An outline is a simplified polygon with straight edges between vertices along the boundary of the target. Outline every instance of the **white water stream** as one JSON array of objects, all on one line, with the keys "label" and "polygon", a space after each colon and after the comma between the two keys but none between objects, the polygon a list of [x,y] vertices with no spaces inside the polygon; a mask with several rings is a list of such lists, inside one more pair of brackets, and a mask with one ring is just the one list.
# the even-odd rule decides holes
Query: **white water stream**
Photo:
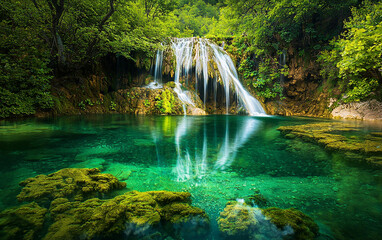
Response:
[{"label": "white water stream", "polygon": [[[214,98],[216,102],[217,81],[222,82],[224,87],[226,107],[226,113],[229,113],[230,101],[230,92],[232,91],[237,94],[239,102],[246,110],[249,115],[254,116],[264,116],[266,114],[259,101],[249,94],[247,90],[243,86],[240,81],[234,64],[232,60],[226,52],[220,47],[206,39],[198,38],[177,38],[172,41],[171,45],[176,59],[176,65],[174,82],[176,83],[175,91],[178,95],[179,99],[186,105],[190,105],[195,106],[192,100],[182,88],[181,80],[185,81],[185,86],[195,75],[195,87],[196,91],[201,83],[203,87],[203,96],[202,96],[204,104],[207,102],[208,82],[211,79],[208,73],[214,71],[214,69],[210,69],[213,61],[216,64],[219,74],[215,74],[219,77],[214,79]],[[192,72],[194,68],[195,66],[195,73]]]}]

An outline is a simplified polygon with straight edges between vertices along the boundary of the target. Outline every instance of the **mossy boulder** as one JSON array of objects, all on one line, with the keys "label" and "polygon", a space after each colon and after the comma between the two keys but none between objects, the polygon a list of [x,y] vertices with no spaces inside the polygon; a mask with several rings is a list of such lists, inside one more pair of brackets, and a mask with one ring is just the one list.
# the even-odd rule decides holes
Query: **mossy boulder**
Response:
[{"label": "mossy boulder", "polygon": [[190,203],[191,201],[191,194],[188,192],[181,192],[161,191],[148,191],[150,192],[146,192],[151,195],[154,200],[161,205],[165,205],[171,203],[177,202]]},{"label": "mossy boulder", "polygon": [[110,174],[102,174],[97,168],[89,169],[66,168],[48,175],[39,175],[35,177],[27,179],[19,183],[23,188],[17,198],[20,201],[42,201],[42,202],[64,197],[79,200],[95,196],[98,193],[102,194],[107,193],[115,189],[121,189],[126,187],[126,183],[120,182],[117,178]]},{"label": "mossy boulder", "polygon": [[269,218],[271,222],[275,224],[279,229],[283,229],[287,226],[291,226],[293,230],[293,239],[300,240],[305,240],[314,239],[318,235],[319,231],[318,225],[314,222],[312,218],[306,215],[300,211],[292,208],[288,209],[281,209],[273,207],[271,208],[263,209],[262,212],[265,216]]},{"label": "mossy boulder", "polygon": [[[160,231],[159,226],[163,225],[167,229],[167,233],[176,236],[183,235],[179,227],[185,224],[192,225],[198,218],[197,226],[208,226],[209,222],[208,217],[203,210],[189,205],[190,197],[189,193],[161,191],[155,192],[144,192],[132,191],[108,200],[101,200],[97,198],[89,199],[84,202],[71,202],[67,199],[63,198],[58,198],[52,201],[50,211],[53,222],[49,229],[47,234],[44,239],[77,239],[81,236],[85,239],[89,239],[98,238],[102,239],[107,238],[111,239],[120,235],[136,235],[151,229],[157,229],[154,231]],[[130,231],[133,227],[134,231]]]},{"label": "mossy boulder", "polygon": [[243,202],[234,202],[230,201],[226,206],[218,219],[219,229],[224,239],[274,239],[295,239],[299,240],[306,239],[314,239],[318,234],[318,226],[310,217],[295,209],[281,209],[272,207],[272,208],[263,209],[247,205]]},{"label": "mossy boulder", "polygon": [[244,239],[250,239],[253,234],[253,230],[258,222],[255,217],[254,208],[250,207],[244,203],[240,204],[236,202],[227,202],[226,206],[218,219],[219,228],[224,237],[241,237]]},{"label": "mossy boulder", "polygon": [[[360,154],[364,156],[363,160],[372,157],[382,157],[382,133],[378,132],[373,132],[366,135],[359,134],[355,136],[350,134],[353,132],[358,132],[359,128],[353,126],[345,123],[321,123],[317,124],[309,124],[293,126],[282,126],[278,128],[280,132],[285,138],[290,139],[297,137],[307,142],[317,143],[330,151],[341,152],[346,154],[350,152]],[[378,167],[382,166],[378,161],[371,161],[367,160],[366,162]]]},{"label": "mossy boulder", "polygon": [[48,210],[45,208],[40,207],[37,203],[33,202],[33,203],[26,204],[19,207],[5,210],[0,213],[0,233],[1,239],[7,239],[11,240],[15,239],[32,240],[36,238],[43,227],[45,216]]}]

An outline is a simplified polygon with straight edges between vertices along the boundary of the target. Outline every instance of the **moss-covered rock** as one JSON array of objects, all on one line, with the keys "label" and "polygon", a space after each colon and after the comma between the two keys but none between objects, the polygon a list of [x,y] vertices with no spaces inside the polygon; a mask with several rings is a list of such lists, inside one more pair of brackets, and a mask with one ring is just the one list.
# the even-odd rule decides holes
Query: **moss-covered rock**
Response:
[{"label": "moss-covered rock", "polygon": [[263,209],[262,212],[265,216],[269,218],[271,222],[275,224],[279,229],[283,229],[287,226],[291,226],[293,230],[293,239],[300,240],[305,240],[314,239],[318,235],[319,231],[318,225],[314,222],[312,218],[306,215],[300,211],[292,208],[288,209],[281,209],[273,207],[271,208]]},{"label": "moss-covered rock", "polygon": [[[361,154],[368,157],[373,157],[382,156],[382,133],[376,132],[361,136],[360,135],[356,136],[349,134],[354,131],[358,131],[359,129],[348,124],[342,123],[321,123],[317,124],[311,124],[292,126],[280,126],[278,129],[284,137],[290,139],[294,136],[308,142],[316,143],[331,151],[337,151],[345,153],[351,152],[354,153]],[[367,162],[376,166],[382,166],[376,161],[368,161]]]},{"label": "moss-covered rock", "polygon": [[234,202],[230,201],[226,206],[218,219],[218,225],[223,237],[227,239],[274,239],[295,239],[299,240],[306,239],[314,239],[318,234],[318,226],[310,217],[295,209],[282,209],[271,207],[273,208],[262,209],[255,207],[251,207],[243,202]]},{"label": "moss-covered rock", "polygon": [[223,210],[220,214],[218,221],[219,228],[223,235],[227,237],[233,237],[231,236],[240,237],[244,239],[250,239],[253,234],[253,230],[258,222],[255,217],[254,208],[249,207],[245,204],[239,204],[236,202],[228,202]]},{"label": "moss-covered rock", "polygon": [[94,196],[97,193],[106,193],[116,189],[120,189],[125,187],[127,183],[121,182],[111,174],[102,174],[97,168],[89,169],[66,168],[54,173],[47,175],[39,175],[35,177],[26,179],[26,180],[19,183],[23,188],[21,192],[16,198],[20,201],[49,201],[58,198],[73,198],[77,200],[80,200]]},{"label": "moss-covered rock", "polygon": [[146,193],[150,194],[153,198],[153,199],[161,205],[165,205],[171,203],[177,202],[190,203],[191,201],[191,194],[188,192],[179,192],[161,191],[150,191]]},{"label": "moss-covered rock", "polygon": [[[149,229],[159,229],[160,223],[167,228],[168,234],[180,236],[179,228],[182,224],[186,224],[198,219],[198,227],[201,225],[208,226],[209,222],[208,218],[204,211],[188,204],[190,196],[190,193],[161,191],[155,192],[142,192],[132,191],[108,200],[102,200],[95,198],[87,200],[84,202],[71,202],[67,199],[63,198],[58,198],[52,201],[50,211],[53,221],[44,239],[78,239],[81,235],[83,239],[104,238],[111,238],[121,235],[135,235]],[[130,231],[133,227],[134,231]]]},{"label": "moss-covered rock", "polygon": [[44,221],[45,216],[48,210],[45,208],[40,207],[37,203],[33,202],[33,203],[26,204],[16,208],[7,209],[0,213],[0,233],[1,239],[13,240],[15,239],[32,240],[36,238],[43,227]]}]

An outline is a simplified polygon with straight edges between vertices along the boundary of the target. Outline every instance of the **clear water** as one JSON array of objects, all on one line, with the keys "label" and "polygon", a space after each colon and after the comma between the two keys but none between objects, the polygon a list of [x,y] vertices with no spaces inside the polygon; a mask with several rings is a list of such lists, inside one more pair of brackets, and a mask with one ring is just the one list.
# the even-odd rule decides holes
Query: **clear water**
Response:
[{"label": "clear water", "polygon": [[[363,164],[346,161],[341,153],[329,153],[317,145],[283,138],[276,129],[280,126],[329,121],[321,119],[302,118],[230,116],[206,116],[202,117],[182,116],[151,116],[139,117],[124,115],[97,115],[93,116],[64,117],[53,119],[35,119],[11,122],[7,121],[0,122],[0,209],[17,205],[16,196],[21,190],[18,182],[38,174],[46,174],[68,167],[98,167],[104,172],[111,173],[127,182],[127,190],[156,190],[189,191],[193,197],[193,204],[207,211],[212,223],[212,237],[218,239],[216,220],[227,201],[250,196],[260,192],[268,201],[269,205],[284,208],[294,207],[309,215],[320,225],[321,239],[380,239],[382,235],[382,171]],[[360,127],[360,131],[350,133],[354,135],[364,135],[372,131],[382,131],[382,125],[377,123],[370,125],[360,122],[348,122]]]}]

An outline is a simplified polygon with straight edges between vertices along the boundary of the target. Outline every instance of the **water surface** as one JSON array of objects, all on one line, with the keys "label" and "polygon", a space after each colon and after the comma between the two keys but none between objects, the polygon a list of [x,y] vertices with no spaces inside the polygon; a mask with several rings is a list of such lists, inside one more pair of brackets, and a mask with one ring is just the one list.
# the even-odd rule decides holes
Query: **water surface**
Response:
[{"label": "water surface", "polygon": [[[207,211],[212,223],[211,238],[218,239],[216,220],[228,201],[251,196],[261,193],[267,200],[269,205],[284,208],[293,207],[309,215],[318,223],[323,239],[379,239],[382,234],[382,175],[380,170],[362,163],[345,160],[343,153],[329,152],[319,146],[296,139],[284,139],[276,129],[280,126],[333,121],[324,119],[273,117],[223,116],[186,117],[182,116],[153,116],[139,117],[124,115],[96,115],[92,116],[62,117],[54,119],[39,119],[0,122],[0,210],[17,205],[16,197],[21,188],[18,183],[27,178],[42,174],[48,174],[67,167],[98,167],[104,172],[110,173],[127,182],[127,190],[137,190],[141,191],[156,190],[189,191],[193,197],[193,204]],[[382,125],[377,123],[347,122],[360,128],[357,132],[345,133],[357,136],[362,136],[374,131],[382,131]]]}]

